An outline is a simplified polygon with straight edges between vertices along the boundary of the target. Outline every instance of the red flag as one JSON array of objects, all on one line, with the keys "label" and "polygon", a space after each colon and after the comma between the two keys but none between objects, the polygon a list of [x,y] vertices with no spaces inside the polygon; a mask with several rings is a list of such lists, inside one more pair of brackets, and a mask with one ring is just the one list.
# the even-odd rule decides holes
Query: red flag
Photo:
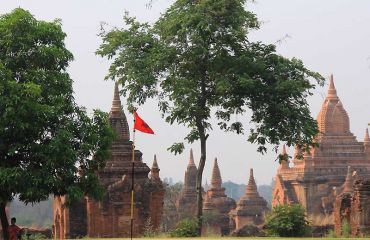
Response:
[{"label": "red flag", "polygon": [[152,130],[144,120],[142,120],[136,112],[134,112],[134,116],[135,120],[134,129],[135,129],[142,132],[150,134],[154,134],[153,130]]}]

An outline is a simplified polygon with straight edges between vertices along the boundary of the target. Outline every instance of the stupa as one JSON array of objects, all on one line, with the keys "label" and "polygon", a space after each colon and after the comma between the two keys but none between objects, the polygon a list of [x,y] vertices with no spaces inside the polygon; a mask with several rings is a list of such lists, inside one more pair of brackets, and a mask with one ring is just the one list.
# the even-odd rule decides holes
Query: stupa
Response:
[{"label": "stupa", "polygon": [[217,158],[214,160],[214,164],[212,174],[211,185],[209,189],[205,194],[203,205],[203,211],[205,222],[203,232],[210,232],[213,234],[224,236],[230,234],[229,216],[229,212],[236,207],[235,200],[226,196],[225,192],[225,188],[222,187],[222,180],[220,170],[218,165]]},{"label": "stupa", "polygon": [[[67,196],[56,196],[54,202],[54,234],[55,238],[64,239],[82,237],[86,236],[91,237],[104,237],[109,238],[130,236],[130,218],[131,214],[130,207],[131,193],[132,141],[130,141],[129,126],[125,115],[122,109],[117,82],[114,89],[114,96],[109,117],[110,124],[116,133],[117,139],[113,142],[111,152],[111,157],[106,163],[105,167],[97,173],[101,184],[104,188],[106,192],[103,201],[99,202],[87,197],[69,207],[65,206],[65,200]],[[158,165],[156,157],[154,158],[152,170],[142,161],[142,154],[140,150],[135,150],[134,167],[134,188],[135,192],[134,205],[134,213],[133,236],[139,236],[143,233],[145,224],[149,221],[155,230],[159,227],[163,208],[164,188],[160,179]],[[151,171],[151,178],[147,177]]]},{"label": "stupa", "polygon": [[196,210],[197,203],[196,205],[197,197],[196,184],[197,168],[194,162],[193,150],[191,148],[190,152],[190,156],[188,164],[187,169],[185,172],[184,183],[180,196],[177,201],[176,205],[181,218],[188,218],[195,217],[197,209]]},{"label": "stupa", "polygon": [[250,175],[248,183],[246,189],[245,193],[240,199],[237,204],[236,209],[230,211],[230,217],[234,223],[235,229],[236,230],[240,229],[246,225],[260,225],[264,223],[265,214],[267,210],[268,212],[267,202],[264,198],[259,195],[253,173],[253,169],[250,169]]}]

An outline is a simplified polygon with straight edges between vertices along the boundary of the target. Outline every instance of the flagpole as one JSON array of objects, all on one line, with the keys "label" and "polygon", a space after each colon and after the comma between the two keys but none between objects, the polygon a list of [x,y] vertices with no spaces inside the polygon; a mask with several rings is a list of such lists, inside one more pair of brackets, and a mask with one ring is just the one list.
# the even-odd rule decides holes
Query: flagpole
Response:
[{"label": "flagpole", "polygon": [[[132,151],[132,161],[131,178],[131,217],[130,234],[130,239],[132,240],[133,236],[133,230],[134,212],[134,171],[135,153],[135,127],[133,127],[133,134]],[[135,124],[135,117],[134,119],[134,126]]]}]

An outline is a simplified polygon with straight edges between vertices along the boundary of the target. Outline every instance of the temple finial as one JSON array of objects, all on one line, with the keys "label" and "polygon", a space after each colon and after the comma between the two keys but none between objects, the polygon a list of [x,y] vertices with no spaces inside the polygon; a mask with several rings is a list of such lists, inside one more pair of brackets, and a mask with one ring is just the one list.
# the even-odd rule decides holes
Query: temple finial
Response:
[{"label": "temple finial", "polygon": [[285,155],[287,154],[286,149],[286,147],[284,143],[282,150],[282,153],[280,154]]},{"label": "temple finial", "polygon": [[155,153],[154,158],[152,166],[152,170],[154,168],[160,168],[158,166],[156,154]]},{"label": "temple finial", "polygon": [[156,155],[154,155],[154,158],[151,170],[151,179],[155,180],[157,180],[155,181],[160,180],[159,172],[160,170],[158,166],[157,159]]},{"label": "temple finial", "polygon": [[351,166],[348,166],[347,174],[346,177],[345,181],[343,185],[343,189],[342,191],[343,193],[348,192],[352,192],[353,188],[353,178]]},{"label": "temple finial", "polygon": [[193,150],[191,148],[190,150],[190,156],[188,166],[195,165],[194,160],[193,154]]},{"label": "temple finial", "polygon": [[114,93],[112,104],[111,111],[114,112],[121,111],[122,109],[121,103],[120,99],[119,94],[118,82],[115,82]]},{"label": "temple finial", "polygon": [[257,191],[257,186],[255,181],[253,172],[253,168],[250,169],[250,174],[248,183],[246,189],[246,196],[250,197],[253,196],[257,196],[259,195]]},{"label": "temple finial", "polygon": [[331,74],[329,78],[329,86],[327,96],[327,98],[332,99],[338,99],[338,98],[336,90],[334,83],[333,74]]},{"label": "temple finial", "polygon": [[370,143],[370,140],[368,128],[366,128],[364,142],[366,143]]},{"label": "temple finial", "polygon": [[212,188],[217,188],[217,189],[221,188],[222,182],[222,180],[218,164],[217,159],[218,158],[215,158],[214,163],[212,174],[211,185]]},{"label": "temple finial", "polygon": [[285,169],[289,168],[289,164],[286,148],[285,144],[284,143],[281,154],[279,155],[282,155],[283,159],[281,159],[280,163],[279,170],[284,169]]}]

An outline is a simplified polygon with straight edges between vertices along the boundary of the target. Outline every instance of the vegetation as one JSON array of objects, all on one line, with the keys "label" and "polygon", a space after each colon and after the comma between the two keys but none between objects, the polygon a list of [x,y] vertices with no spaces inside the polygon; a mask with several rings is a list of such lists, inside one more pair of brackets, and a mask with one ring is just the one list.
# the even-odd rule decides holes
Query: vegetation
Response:
[{"label": "vegetation", "polygon": [[113,134],[108,122],[107,114],[96,110],[91,118],[84,109],[76,104],[73,97],[72,81],[66,70],[73,56],[65,47],[64,41],[66,34],[62,31],[60,21],[56,20],[52,22],[37,21],[28,11],[18,8],[8,14],[0,15],[0,151],[0,217],[5,240],[8,239],[8,220],[5,210],[5,205],[16,196],[25,203],[32,203],[46,200],[50,194],[61,195],[68,194],[70,201],[80,198],[85,194],[99,198],[102,194],[102,188],[98,187],[98,181],[95,171],[104,165],[104,160],[108,157]]},{"label": "vegetation", "polygon": [[16,217],[17,221],[17,225],[27,227],[51,228],[53,221],[53,197],[51,196],[46,201],[42,201],[38,203],[26,205],[22,202],[17,199],[19,198],[15,198],[11,203],[10,207],[10,211],[11,217]]},{"label": "vegetation", "polygon": [[349,238],[351,234],[351,227],[348,221],[346,220],[344,220],[342,224],[342,237],[347,238]]},{"label": "vegetation", "polygon": [[156,228],[155,230],[153,224],[151,220],[151,216],[150,218],[149,216],[145,223],[144,228],[143,237],[150,238],[152,238],[156,236],[157,235],[158,235]]},{"label": "vegetation", "polygon": [[176,227],[170,234],[171,237],[194,237],[198,236],[198,231],[197,226],[198,228],[197,220],[195,219],[182,219],[176,226]]},{"label": "vegetation", "polygon": [[[266,152],[266,144],[279,145],[282,140],[290,147],[294,144],[307,150],[313,143],[313,138],[318,132],[316,121],[311,117],[306,99],[314,87],[308,78],[313,78],[320,82],[323,80],[322,76],[305,68],[299,59],[288,59],[278,55],[274,45],[266,45],[259,42],[251,42],[248,38],[248,33],[259,28],[259,23],[255,14],[245,9],[246,0],[176,0],[153,25],[141,23],[126,15],[124,19],[126,27],[120,29],[102,30],[101,35],[103,42],[96,53],[113,60],[106,78],[117,81],[123,86],[123,93],[127,98],[130,108],[135,104],[144,104],[149,97],[157,99],[160,110],[168,123],[172,124],[176,123],[185,125],[189,130],[189,134],[183,139],[190,143],[199,141],[201,148],[201,154],[197,177],[198,198],[197,202],[198,234],[200,234],[202,222],[202,197],[201,186],[207,151],[207,141],[213,128],[210,119],[217,119],[217,126],[226,131],[233,131],[239,134],[244,133],[244,124],[232,116],[236,114],[244,114],[248,108],[252,113],[251,119],[252,125],[248,141],[258,144],[258,152]],[[185,145],[181,142],[172,145],[169,149],[176,154],[183,151]]]},{"label": "vegetation", "polygon": [[165,190],[164,203],[163,208],[163,212],[161,221],[162,229],[163,232],[168,232],[172,230],[176,225],[180,218],[181,217],[178,211],[176,206],[176,202],[180,195],[183,184],[182,183],[178,183],[172,184],[168,181],[164,181]]},{"label": "vegetation", "polygon": [[309,223],[306,218],[305,210],[299,203],[294,205],[281,205],[275,206],[272,210],[272,212],[267,215],[266,222],[265,226],[269,235],[275,236],[286,237],[302,237],[308,232],[309,228]]}]

